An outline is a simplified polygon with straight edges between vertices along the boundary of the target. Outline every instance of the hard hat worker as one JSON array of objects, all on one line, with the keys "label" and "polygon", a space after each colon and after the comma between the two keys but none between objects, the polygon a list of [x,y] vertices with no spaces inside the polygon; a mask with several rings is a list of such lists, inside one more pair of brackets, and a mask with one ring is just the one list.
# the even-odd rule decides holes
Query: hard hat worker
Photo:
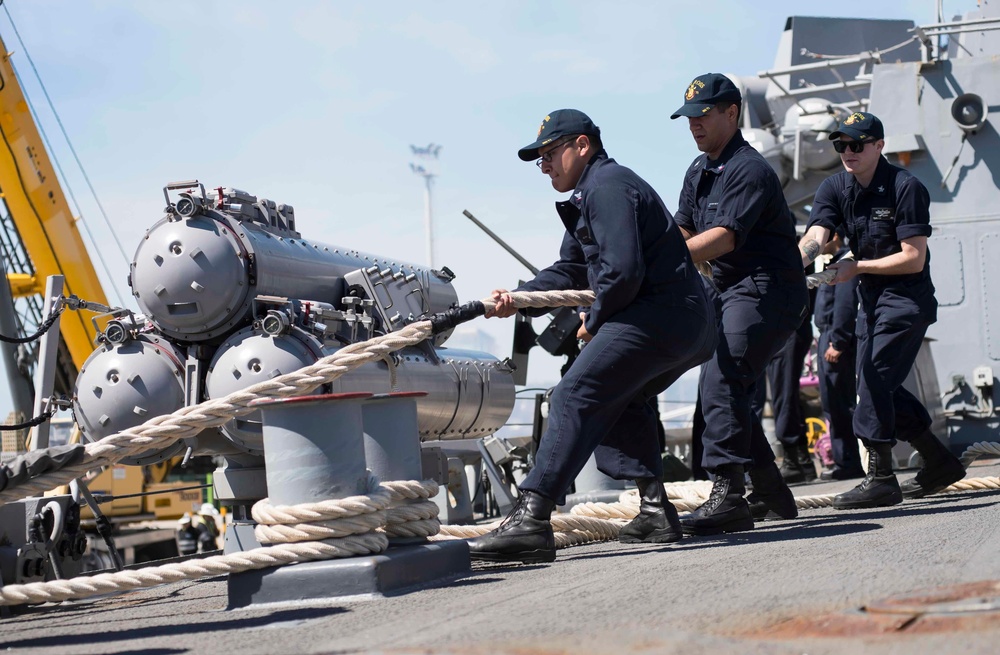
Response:
[{"label": "hard hat worker", "polygon": [[[811,262],[840,226],[845,231],[854,259],[838,261],[829,267],[837,272],[833,284],[843,284],[859,278],[859,307],[856,328],[858,402],[853,417],[854,432],[870,452],[867,475],[858,487],[835,497],[833,507],[840,509],[870,508],[898,504],[905,498],[917,498],[940,490],[965,477],[963,464],[930,432],[931,417],[922,403],[902,386],[915,361],[927,328],[936,321],[937,303],[930,274],[927,238],[931,233],[928,190],[914,175],[889,163],[882,154],[885,142],[883,123],[872,113],[854,112],[830,135],[845,170],[826,179],[816,191],[807,232],[799,243],[803,264]],[[897,439],[909,442],[922,456],[925,464],[915,477],[900,486],[893,472],[891,448]]]},{"label": "hard hat worker", "polygon": [[[670,543],[682,538],[677,512],[666,497],[662,482],[662,465],[654,413],[648,401],[711,355],[715,345],[713,305],[669,211],[649,184],[610,157],[603,146],[599,129],[586,114],[573,109],[560,109],[544,117],[535,140],[517,152],[521,160],[535,162],[557,192],[571,194],[555,207],[565,229],[558,260],[517,291],[592,289],[597,299],[584,313],[577,337],[587,343],[552,393],[547,429],[540,440],[534,466],[522,483],[517,504],[496,530],[470,541],[471,556],[478,560],[539,562],[555,559],[554,538],[549,518],[553,509],[593,453],[599,469],[614,479],[634,479],[641,494],[640,514],[619,533],[621,542]],[[492,291],[496,305],[487,316],[509,317],[516,312],[507,289]]]},{"label": "hard hat worker", "polygon": [[211,503],[204,503],[196,513],[186,512],[178,521],[175,536],[180,555],[190,555],[200,552],[209,552],[218,548],[217,540],[220,534],[216,520],[219,515],[218,511]]},{"label": "hard hat worker", "polygon": [[794,518],[797,514],[794,498],[780,474],[759,419],[750,407],[767,365],[803,321],[808,311],[808,295],[792,216],[785,201],[779,179],[764,158],[742,137],[738,125],[742,102],[740,90],[725,75],[710,73],[696,77],[685,90],[684,103],[670,118],[685,117],[700,154],[685,175],[675,218],[695,263],[711,262],[712,278],[720,292],[721,309],[718,326],[718,347],[713,357],[703,366],[699,390],[705,422],[702,466],[715,477],[709,499],[680,521],[686,534],[713,534],[753,529],[754,520],[745,492],[744,475],[748,468],[755,488],[748,501],[761,507],[763,517]]}]

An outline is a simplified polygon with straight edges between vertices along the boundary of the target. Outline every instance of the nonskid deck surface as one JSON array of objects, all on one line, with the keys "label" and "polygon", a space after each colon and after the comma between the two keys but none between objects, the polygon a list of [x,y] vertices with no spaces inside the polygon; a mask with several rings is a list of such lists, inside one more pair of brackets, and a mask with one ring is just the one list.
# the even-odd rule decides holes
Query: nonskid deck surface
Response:
[{"label": "nonskid deck surface", "polygon": [[[1000,580],[1000,490],[940,495],[876,510],[838,511],[828,508],[802,511],[796,520],[764,523],[751,532],[716,537],[690,538],[669,546],[627,545],[611,542],[560,550],[553,565],[475,565],[469,577],[395,597],[341,599],[308,606],[279,606],[227,611],[227,586],[223,579],[184,583],[74,603],[27,608],[0,622],[0,647],[19,653],[217,653],[230,648],[242,655],[285,653],[748,653],[829,654],[849,652],[927,654],[946,652],[995,653],[1000,633],[1000,586],[967,584]],[[796,486],[796,496],[835,493],[852,487],[853,481]],[[1000,460],[974,462],[967,477],[999,476]],[[961,603],[938,590],[960,584]],[[913,593],[928,603],[914,610]]]}]

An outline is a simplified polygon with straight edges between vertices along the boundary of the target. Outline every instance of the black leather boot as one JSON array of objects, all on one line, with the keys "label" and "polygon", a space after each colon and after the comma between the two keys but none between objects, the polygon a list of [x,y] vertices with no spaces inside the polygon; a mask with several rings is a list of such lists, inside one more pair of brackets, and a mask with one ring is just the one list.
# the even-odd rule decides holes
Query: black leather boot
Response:
[{"label": "black leather boot", "polygon": [[804,481],[807,483],[813,482],[817,480],[817,474],[815,464],[812,457],[809,452],[808,445],[801,445],[798,450],[798,459],[800,467],[804,475]]},{"label": "black leather boot", "polygon": [[673,543],[681,540],[683,535],[677,511],[667,498],[663,483],[655,478],[635,479],[640,495],[640,506],[639,513],[632,521],[621,528],[618,540],[623,543]]},{"label": "black leather boot", "polygon": [[749,506],[743,496],[745,492],[744,469],[742,465],[727,465],[718,467],[714,472],[716,476],[708,500],[689,514],[680,518],[682,529],[685,534],[698,535],[708,535],[749,530],[753,529],[753,518],[750,513]]},{"label": "black leather boot", "polygon": [[784,455],[780,472],[782,478],[786,484],[798,484],[806,481],[805,472],[802,466],[798,446],[790,445],[784,447]]},{"label": "black leather boot", "polygon": [[867,475],[859,485],[850,491],[835,496],[833,503],[834,509],[858,509],[891,506],[901,503],[903,499],[900,487],[896,478],[892,471],[892,463],[891,444],[882,444],[869,445],[869,465]]},{"label": "black leather boot", "polygon": [[753,486],[753,490],[747,497],[752,517],[756,520],[766,520],[795,519],[798,514],[795,498],[780,473],[776,465],[772,462],[764,466],[751,468],[749,473]]},{"label": "black leather boot", "polygon": [[910,440],[910,445],[916,449],[923,459],[923,465],[914,478],[908,480],[901,484],[901,490],[904,498],[919,498],[939,492],[954,483],[964,478],[966,471],[960,460],[954,455],[929,430]]},{"label": "black leather boot", "polygon": [[522,491],[520,497],[508,515],[498,527],[486,534],[468,541],[471,559],[485,561],[520,561],[524,563],[553,562],[556,556],[554,537],[550,519],[555,502],[533,491]]},{"label": "black leather boot", "polygon": [[831,469],[820,474],[820,479],[824,481],[856,479],[865,477],[865,471],[859,467],[856,469],[849,469],[841,468],[836,465]]}]

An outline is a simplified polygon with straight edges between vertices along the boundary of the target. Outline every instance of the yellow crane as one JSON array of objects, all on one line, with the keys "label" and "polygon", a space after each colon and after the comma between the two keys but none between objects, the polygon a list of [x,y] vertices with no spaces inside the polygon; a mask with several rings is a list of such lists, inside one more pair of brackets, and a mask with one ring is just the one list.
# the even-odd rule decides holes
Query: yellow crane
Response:
[{"label": "yellow crane", "polygon": [[[9,220],[0,224],[6,246],[18,252],[4,266],[12,296],[40,307],[48,275],[64,276],[63,296],[74,295],[91,303],[107,305],[107,298],[78,227],[79,218],[73,215],[11,61],[11,55],[0,38],[0,168],[0,198],[9,211]],[[193,501],[180,493],[159,495],[151,507],[139,493],[152,487],[170,487],[162,483],[170,469],[171,461],[148,467],[114,466],[91,480],[89,485],[97,492],[125,497],[106,506],[103,511],[107,516],[160,515],[180,515]],[[70,394],[77,375],[87,358],[94,352],[97,332],[87,312],[69,311],[62,314],[60,322],[60,355],[57,362],[56,394]],[[55,419],[52,424],[62,441],[78,438],[72,421]],[[173,530],[163,532],[173,541]],[[92,515],[84,508],[84,518]],[[200,492],[194,500],[200,505]]]},{"label": "yellow crane", "polygon": [[[61,275],[65,278],[64,294],[107,305],[107,299],[66,198],[62,190],[10,60],[10,54],[0,40],[0,138],[0,196],[6,203],[21,243],[28,254],[33,270],[8,272],[7,278],[14,298],[43,294],[46,276]],[[85,360],[94,351],[96,331],[85,312],[66,312],[61,319],[61,336],[74,366],[73,371],[63,371],[71,381]]]}]

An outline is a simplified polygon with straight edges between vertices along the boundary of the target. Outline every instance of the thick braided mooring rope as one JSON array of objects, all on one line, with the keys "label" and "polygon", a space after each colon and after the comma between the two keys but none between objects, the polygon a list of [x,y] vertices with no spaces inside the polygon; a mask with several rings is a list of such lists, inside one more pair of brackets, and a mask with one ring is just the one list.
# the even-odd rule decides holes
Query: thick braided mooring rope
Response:
[{"label": "thick braided mooring rope", "polygon": [[[64,600],[293,563],[382,552],[387,546],[389,536],[426,536],[433,540],[477,537],[496,527],[500,522],[484,526],[439,526],[436,505],[428,499],[438,492],[436,483],[404,481],[385,483],[366,496],[288,507],[273,507],[263,500],[252,508],[259,525],[255,533],[262,544],[275,544],[249,551],[151,568],[49,582],[6,586],[0,590],[0,604],[6,605]],[[171,416],[154,419],[139,427],[87,446],[87,459],[77,467],[37,479],[0,495],[0,502],[61,484],[96,466],[113,463],[127,456],[159,447],[252,411],[247,405],[256,398],[301,395],[363,364],[386,357],[391,352],[421,342],[431,334],[430,322],[421,321],[389,335],[347,347],[313,365],[220,399],[180,410]],[[625,491],[618,503],[587,503],[574,507],[571,513],[552,515],[557,548],[615,539],[622,524],[638,514],[638,493]],[[516,307],[588,306],[594,300],[591,292],[512,293]],[[706,500],[712,483],[692,482],[667,485],[668,499],[682,511],[690,511]],[[977,478],[960,481],[942,492],[1000,488],[1000,478]],[[969,447],[962,457],[965,467],[982,454],[1000,455],[1000,444],[981,442]],[[797,497],[797,506],[802,509],[829,506],[834,495]]]},{"label": "thick braided mooring rope", "polygon": [[[550,518],[555,535],[557,548],[565,548],[570,546],[616,539],[623,521],[615,521],[596,516],[587,516],[571,513],[555,513]],[[455,539],[469,539],[483,535],[500,525],[500,520],[490,524],[480,525],[441,525],[439,534],[430,540],[437,541]],[[632,519],[637,511],[632,513]]]},{"label": "thick braided mooring rope", "polygon": [[[639,504],[638,490],[633,489],[623,492],[617,503],[582,503],[571,508],[570,513],[610,520],[629,520],[637,515]],[[681,512],[690,511],[701,505],[707,499],[713,483],[706,481],[689,481],[685,482],[665,484],[668,499]],[[1000,489],[1000,477],[987,476],[978,478],[965,478],[936,493],[943,494],[967,491],[983,491]],[[1000,443],[988,442],[977,442],[967,447],[960,459],[966,468],[976,459],[981,456],[1000,456]],[[822,495],[800,496],[795,497],[797,509],[813,509],[831,506],[836,493]]]},{"label": "thick braided mooring rope", "polygon": [[[0,590],[0,605],[53,602],[150,587],[163,584],[303,562],[377,554],[385,551],[392,533],[410,536],[426,536],[437,532],[437,505],[430,511],[422,504],[439,492],[437,482],[393,481],[380,484],[375,481],[369,483],[370,493],[346,498],[292,506],[273,506],[265,499],[253,505],[252,516],[259,523],[254,534],[264,546],[247,551],[141,569],[77,577],[72,579],[3,586]],[[394,507],[415,501],[421,510],[415,526],[408,525],[405,513],[393,516]]]},{"label": "thick braided mooring rope", "polygon": [[[262,525],[256,534],[262,543],[278,544],[238,553],[142,569],[0,588],[0,605],[47,602],[78,598],[293,563],[382,552],[387,546],[389,536],[412,537],[432,536],[438,532],[437,506],[429,499],[438,493],[437,483],[388,482],[368,495],[291,507],[273,507],[263,500],[253,507],[254,517]],[[362,365],[385,358],[390,353],[423,341],[433,334],[431,321],[419,321],[390,334],[347,346],[311,365],[219,399],[184,408],[168,416],[158,417],[128,431],[109,436],[87,446],[83,462],[5,489],[0,495],[0,504],[44,491],[77,478],[96,467],[112,464],[126,457],[169,444],[253,411],[248,403],[262,397],[286,397],[302,395]],[[593,301],[593,292],[512,293],[517,307],[549,307],[590,305]],[[483,304],[490,308],[494,301],[484,298]]]},{"label": "thick braided mooring rope", "polygon": [[[347,346],[313,364],[252,386],[219,399],[212,399],[196,405],[185,407],[171,414],[154,418],[139,426],[86,445],[86,455],[81,463],[33,479],[0,492],[0,504],[43,492],[80,477],[91,469],[113,464],[125,458],[153,449],[163,448],[180,439],[191,437],[206,429],[217,427],[235,418],[257,410],[248,406],[251,401],[261,398],[282,398],[307,394],[320,385],[331,382],[357,367],[382,359],[391,353],[420,343],[432,335],[432,323],[426,320],[413,323],[389,334]],[[511,292],[515,306],[536,308],[590,305],[594,298],[593,291]],[[482,303],[489,308],[495,304],[491,299],[482,299]]]}]

